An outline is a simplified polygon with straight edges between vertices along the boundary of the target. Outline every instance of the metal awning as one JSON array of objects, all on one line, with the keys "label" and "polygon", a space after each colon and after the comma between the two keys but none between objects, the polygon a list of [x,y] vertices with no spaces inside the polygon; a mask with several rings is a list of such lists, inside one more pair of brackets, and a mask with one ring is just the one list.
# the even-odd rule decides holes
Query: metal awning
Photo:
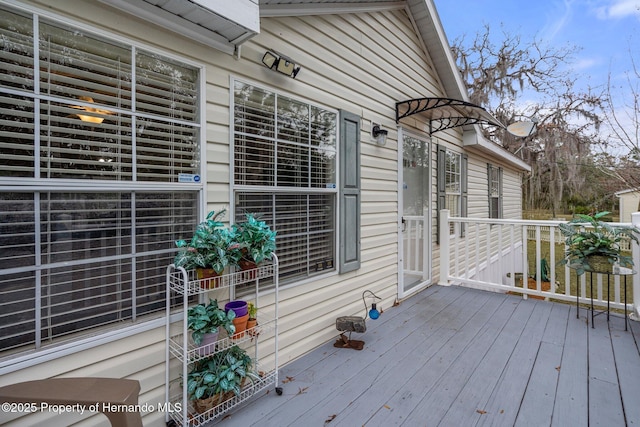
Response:
[{"label": "metal awning", "polygon": [[478,124],[482,123],[506,128],[502,123],[482,107],[465,101],[448,98],[419,98],[396,103],[396,123],[399,123],[401,119],[418,114],[424,119],[430,123],[430,134],[452,128],[468,125]]}]

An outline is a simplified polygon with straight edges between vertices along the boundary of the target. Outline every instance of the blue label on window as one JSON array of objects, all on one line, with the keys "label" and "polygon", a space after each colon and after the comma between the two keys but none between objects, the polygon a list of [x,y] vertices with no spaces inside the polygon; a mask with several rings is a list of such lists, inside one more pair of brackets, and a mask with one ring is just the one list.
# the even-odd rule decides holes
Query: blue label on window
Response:
[{"label": "blue label on window", "polygon": [[180,173],[178,176],[178,182],[187,183],[196,183],[200,182],[200,176],[197,174],[192,174]]}]

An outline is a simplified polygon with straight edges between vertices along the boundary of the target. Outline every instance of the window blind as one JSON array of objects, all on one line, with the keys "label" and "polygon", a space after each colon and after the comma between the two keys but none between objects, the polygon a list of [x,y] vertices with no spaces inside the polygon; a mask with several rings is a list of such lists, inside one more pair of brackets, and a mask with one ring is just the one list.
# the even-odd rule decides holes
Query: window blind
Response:
[{"label": "window blind", "polygon": [[[40,17],[35,39],[32,16],[2,4],[0,26],[0,182],[0,350],[39,349],[62,338],[96,332],[96,328],[126,326],[146,314],[165,310],[165,267],[174,260],[175,240],[189,238],[198,222],[201,188],[182,189],[178,181],[179,173],[200,173],[199,69],[163,56]],[[158,192],[158,183],[167,184]]]},{"label": "window blind", "polygon": [[336,221],[336,169],[337,113],[244,82],[236,81],[234,85],[234,128],[233,132],[234,150],[234,171],[235,217],[238,222],[246,212],[257,214],[277,231],[276,243],[282,281],[293,281],[335,269]]}]

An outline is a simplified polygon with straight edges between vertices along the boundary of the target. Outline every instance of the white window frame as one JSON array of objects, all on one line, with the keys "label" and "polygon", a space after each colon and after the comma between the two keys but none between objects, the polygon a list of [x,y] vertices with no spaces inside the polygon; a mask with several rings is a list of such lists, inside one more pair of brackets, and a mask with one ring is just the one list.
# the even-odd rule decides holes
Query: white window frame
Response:
[{"label": "white window frame", "polygon": [[[231,75],[230,80],[230,135],[229,139],[230,149],[229,167],[230,171],[229,179],[230,184],[230,200],[232,205],[230,218],[231,222],[243,220],[235,215],[236,209],[235,202],[237,192],[249,193],[253,192],[279,195],[292,194],[331,194],[334,199],[333,223],[335,224],[333,234],[334,245],[333,250],[333,264],[326,273],[294,278],[289,282],[281,278],[280,283],[282,288],[297,286],[338,274],[339,252],[339,233],[340,225],[339,221],[340,203],[339,191],[340,181],[339,169],[340,159],[340,115],[337,109],[325,106],[294,95],[285,91],[261,83]],[[335,114],[336,118],[335,130],[336,134],[335,187],[322,189],[311,187],[291,187],[239,185],[235,183],[235,142],[234,109],[235,103],[234,90],[236,82],[253,86],[310,106],[319,108]],[[281,265],[286,261],[279,253],[279,261]],[[279,240],[276,236],[276,245]],[[266,292],[272,291],[266,288]]]},{"label": "white window frame", "polygon": [[[448,149],[446,151],[445,172],[445,209],[447,209],[451,212],[451,216],[460,216],[462,213],[462,154]],[[455,224],[451,223],[450,226],[450,236],[455,237],[456,233],[455,228]],[[453,183],[457,185],[457,189],[452,190],[448,184],[450,184]],[[452,209],[451,202],[452,198],[454,198],[456,204],[455,209]],[[450,169],[450,165],[454,164],[457,165],[457,171]],[[449,158],[455,155],[455,160],[450,162]]]},{"label": "white window frame", "polygon": [[[489,218],[499,219],[503,218],[503,211],[502,200],[503,188],[502,169],[491,164],[488,164],[488,186]],[[497,211],[494,212],[493,205],[494,207],[494,200]]]},{"label": "white window frame", "polygon": [[[206,182],[205,168],[206,140],[205,128],[206,118],[206,78],[204,65],[160,50],[153,46],[143,44],[93,27],[41,9],[22,5],[10,5],[9,8],[32,16],[35,35],[39,27],[39,19],[43,18],[52,23],[87,33],[106,40],[127,45],[134,52],[139,48],[147,53],[160,55],[165,58],[197,69],[199,78],[198,93],[198,121],[192,125],[199,127],[199,135],[200,181],[191,183],[141,181],[111,182],[96,182],[68,179],[45,180],[36,178],[31,180],[18,179],[10,177],[4,178],[0,177],[0,191],[44,192],[89,192],[97,190],[104,192],[123,192],[133,194],[139,191],[161,192],[170,191],[187,191],[195,194],[196,205],[194,207],[201,219],[204,213],[204,182]],[[0,361],[0,374],[10,372],[100,345],[115,341],[165,325],[164,308],[141,317],[125,326],[121,324],[92,328],[88,338],[76,337],[70,342],[64,337],[56,338],[54,342],[44,347],[38,348],[36,352],[23,356],[20,349]],[[24,95],[18,91],[8,88],[2,88],[4,93]],[[38,94],[32,94],[34,100],[48,98]],[[36,66],[34,80],[38,81],[38,71]],[[131,258],[150,255],[131,254]],[[173,253],[176,249],[167,249],[164,253]],[[135,113],[135,106],[127,112]],[[34,113],[34,118],[39,117],[39,113]]]}]

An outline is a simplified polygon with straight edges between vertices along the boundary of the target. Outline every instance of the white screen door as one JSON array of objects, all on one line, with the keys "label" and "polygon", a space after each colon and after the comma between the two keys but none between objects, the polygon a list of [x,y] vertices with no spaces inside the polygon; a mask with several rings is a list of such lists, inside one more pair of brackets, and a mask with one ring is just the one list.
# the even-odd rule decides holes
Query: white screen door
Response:
[{"label": "white screen door", "polygon": [[430,145],[427,138],[419,138],[401,131],[402,149],[400,155],[402,160],[399,164],[399,172],[401,187],[400,196],[402,209],[401,216],[399,220],[401,229],[399,246],[400,257],[399,294],[401,298],[420,289],[429,284],[431,277],[431,241],[430,237],[431,223],[431,188]]}]

